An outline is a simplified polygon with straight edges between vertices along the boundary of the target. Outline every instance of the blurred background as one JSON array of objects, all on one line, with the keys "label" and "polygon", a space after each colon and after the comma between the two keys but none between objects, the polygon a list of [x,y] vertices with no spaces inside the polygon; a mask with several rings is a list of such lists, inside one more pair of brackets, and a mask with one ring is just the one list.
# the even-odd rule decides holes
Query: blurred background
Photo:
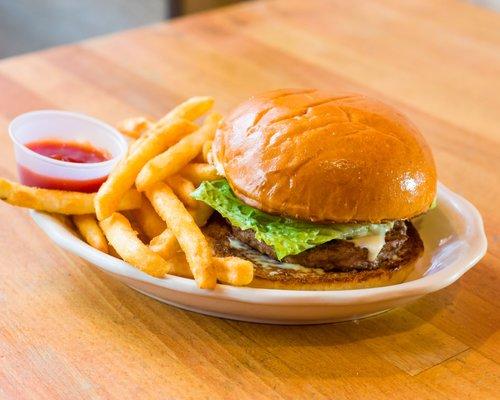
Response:
[{"label": "blurred background", "polygon": [[127,29],[133,28],[192,13],[236,3],[243,0],[0,0],[0,58],[3,58],[62,44],[78,41],[88,38]]},{"label": "blurred background", "polygon": [[[82,40],[88,38],[118,31],[137,27],[184,15],[240,2],[245,0],[79,0],[0,0],[0,58],[43,49],[49,47]],[[468,0],[479,5],[500,11],[500,0]]]}]

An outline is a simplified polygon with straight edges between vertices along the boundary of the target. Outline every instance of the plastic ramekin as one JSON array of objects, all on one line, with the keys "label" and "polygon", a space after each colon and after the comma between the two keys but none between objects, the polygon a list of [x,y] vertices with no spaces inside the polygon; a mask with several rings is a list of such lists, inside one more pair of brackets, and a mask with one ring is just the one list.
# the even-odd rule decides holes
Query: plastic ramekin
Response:
[{"label": "plastic ramekin", "polygon": [[[9,134],[14,145],[15,157],[19,168],[23,167],[36,174],[59,180],[82,182],[106,178],[121,158],[125,156],[128,146],[124,137],[115,129],[111,126],[94,118],[78,113],[54,110],[40,110],[19,115],[9,124]],[[111,158],[105,161],[96,163],[75,163],[57,160],[39,154],[24,146],[29,143],[46,139],[52,139],[64,141],[73,141],[89,143],[95,147],[105,150]]]}]

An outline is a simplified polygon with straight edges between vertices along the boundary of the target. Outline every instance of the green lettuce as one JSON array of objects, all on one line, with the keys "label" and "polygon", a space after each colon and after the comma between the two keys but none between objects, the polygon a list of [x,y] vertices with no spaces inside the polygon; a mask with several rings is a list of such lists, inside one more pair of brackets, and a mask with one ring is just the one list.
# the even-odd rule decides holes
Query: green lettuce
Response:
[{"label": "green lettuce", "polygon": [[226,180],[219,180],[208,182],[204,182],[190,195],[195,199],[205,202],[217,211],[233,225],[243,230],[250,229],[254,231],[257,239],[272,247],[275,251],[278,259],[282,260],[285,256],[298,254],[306,250],[335,239],[347,239],[378,234],[385,234],[388,230],[392,229],[393,223],[369,224],[317,224],[268,214],[249,206],[245,204],[235,196]]}]

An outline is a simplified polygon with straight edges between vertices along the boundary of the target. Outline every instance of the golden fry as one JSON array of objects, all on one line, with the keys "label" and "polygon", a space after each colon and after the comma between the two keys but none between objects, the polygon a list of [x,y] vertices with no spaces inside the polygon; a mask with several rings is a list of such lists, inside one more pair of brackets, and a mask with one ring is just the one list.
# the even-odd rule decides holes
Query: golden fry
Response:
[{"label": "golden fry", "polygon": [[204,157],[202,152],[201,152],[197,154],[196,157],[191,160],[192,163],[205,163]]},{"label": "golden fry", "polygon": [[130,117],[132,118],[127,118],[117,124],[117,129],[123,134],[130,137],[137,139],[142,135],[149,130],[153,128],[155,122],[145,117]]},{"label": "golden fry", "polygon": [[176,237],[180,246],[185,254],[198,286],[201,288],[213,288],[216,283],[216,276],[212,261],[211,249],[204,235],[182,203],[175,195],[169,186],[160,182],[155,185],[145,193],[158,213],[164,220],[169,228]]},{"label": "golden fry", "polygon": [[[211,97],[205,96],[198,96],[190,98],[177,106],[160,119],[157,124],[161,124],[178,119],[185,119],[191,121],[193,121],[200,117],[210,110],[215,100]],[[129,145],[129,154],[135,150],[141,142],[145,135],[143,135]]]},{"label": "golden fry", "polygon": [[212,165],[204,163],[189,163],[180,171],[180,175],[191,181],[197,187],[201,182],[206,181],[211,181],[216,180],[222,178],[218,174],[216,170]]},{"label": "golden fry", "polygon": [[212,140],[209,140],[205,142],[202,147],[202,154],[204,162],[209,163],[211,163],[210,157],[211,159],[211,154]]},{"label": "golden fry", "polygon": [[177,240],[177,239],[170,229],[165,229],[161,234],[153,238],[150,243],[149,246],[151,250],[160,255],[165,259],[169,259],[178,253],[181,249]]},{"label": "golden fry", "polygon": [[252,262],[236,257],[214,257],[213,261],[216,271],[218,281],[236,286],[241,286],[248,285],[253,280],[254,266]]},{"label": "golden fry", "polygon": [[[127,153],[127,157],[131,155],[138,147],[140,143],[142,143],[145,138],[147,135],[148,134],[144,134],[144,135],[135,140],[130,143],[129,144],[128,150]],[[125,161],[124,159],[123,161]]]},{"label": "golden fry", "polygon": [[143,198],[142,204],[140,208],[130,211],[130,213],[140,228],[148,238],[150,240],[158,236],[167,228],[166,224],[160,217],[156,212],[151,204],[147,198]]},{"label": "golden fry", "polygon": [[117,253],[113,246],[112,246],[108,244],[108,254],[116,258],[117,258],[121,259],[120,255]]},{"label": "golden fry", "polygon": [[210,163],[209,158],[211,158],[210,153],[212,142],[210,139],[203,144],[200,154],[199,152],[194,159],[192,161],[195,163]]},{"label": "golden fry", "polygon": [[120,213],[129,221],[129,222],[132,228],[137,234],[137,236],[141,242],[146,243],[147,243],[149,239],[143,231],[135,219],[134,214],[133,216],[132,211],[128,210],[129,211],[124,211]]},{"label": "golden fry", "polygon": [[84,215],[76,215],[72,216],[73,221],[78,230],[87,243],[93,247],[105,253],[109,253],[108,244],[105,236],[98,224],[94,214],[86,214]]},{"label": "golden fry", "polygon": [[163,259],[162,257],[155,253],[139,240],[129,221],[122,214],[115,212],[109,217],[100,221],[100,225],[109,242],[124,261],[129,263],[137,268],[150,275],[161,278],[165,276],[169,271],[170,267],[170,263]]},{"label": "golden fry", "polygon": [[172,256],[169,260],[171,263],[171,268],[169,274],[193,279],[193,274],[189,265],[183,252],[178,252]]},{"label": "golden fry", "polygon": [[94,201],[97,218],[101,220],[108,217],[117,209],[117,205],[120,199],[133,185],[138,173],[142,168],[150,159],[178,141],[182,137],[196,129],[196,125],[186,120],[176,120],[174,121],[158,124],[144,138],[134,151],[130,153],[124,161],[119,163],[106,180],[99,190]]},{"label": "golden fry", "polygon": [[162,153],[149,160],[140,171],[135,181],[137,187],[139,191],[144,191],[151,187],[156,183],[162,181],[168,177],[177,173],[194,158],[200,152],[204,141],[212,139],[218,124],[221,118],[220,114],[212,114],[205,119],[203,124],[199,129],[182,139],[177,143]]},{"label": "golden fry", "polygon": [[56,219],[56,220],[67,228],[70,229],[74,229],[74,224],[70,215],[68,215],[60,214],[54,213],[49,214]]},{"label": "golden fry", "polygon": [[190,181],[178,175],[174,175],[166,179],[166,183],[171,187],[174,192],[184,204],[188,207],[196,207],[198,202],[198,201],[192,198],[191,194],[195,189],[194,184]]},{"label": "golden fry", "polygon": [[[254,266],[250,261],[235,257],[214,257],[213,261],[215,268],[218,282],[225,283],[235,286],[241,286],[248,285],[253,280]],[[193,278],[193,275],[183,253],[179,253],[171,258],[171,268],[168,274],[189,278]]]},{"label": "golden fry", "polygon": [[[152,250],[159,254],[165,259],[169,259],[181,250],[178,241],[172,231],[167,228],[159,235],[151,239],[149,246]],[[203,202],[197,201],[198,205],[195,209],[189,209],[188,211],[193,218],[196,224],[200,227],[204,226],[212,214],[214,210]]]},{"label": "golden fry", "polygon": [[188,99],[174,108],[163,117],[159,121],[160,123],[176,119],[184,119],[188,120],[193,121],[207,113],[212,107],[214,102],[214,98],[207,96],[197,96]]},{"label": "golden fry", "polygon": [[[95,213],[94,205],[95,193],[86,193],[65,191],[30,187],[26,186],[0,178],[0,199],[14,206],[24,207],[46,212],[73,215],[91,214]],[[126,210],[140,207],[141,203],[141,195],[134,188],[125,192],[116,202],[116,208],[120,210]]]}]

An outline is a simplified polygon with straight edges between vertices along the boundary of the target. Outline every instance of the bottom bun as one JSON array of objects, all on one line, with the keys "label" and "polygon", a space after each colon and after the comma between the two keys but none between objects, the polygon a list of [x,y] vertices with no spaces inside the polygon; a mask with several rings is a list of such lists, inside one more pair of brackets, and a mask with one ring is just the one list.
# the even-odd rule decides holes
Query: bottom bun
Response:
[{"label": "bottom bun", "polygon": [[258,288],[296,290],[332,290],[355,289],[368,288],[386,286],[402,283],[414,269],[416,259],[392,269],[382,268],[345,272],[303,273],[301,272],[289,271],[285,274],[273,275],[273,271],[263,267],[256,265],[254,270],[255,276],[252,282],[247,286]]}]

